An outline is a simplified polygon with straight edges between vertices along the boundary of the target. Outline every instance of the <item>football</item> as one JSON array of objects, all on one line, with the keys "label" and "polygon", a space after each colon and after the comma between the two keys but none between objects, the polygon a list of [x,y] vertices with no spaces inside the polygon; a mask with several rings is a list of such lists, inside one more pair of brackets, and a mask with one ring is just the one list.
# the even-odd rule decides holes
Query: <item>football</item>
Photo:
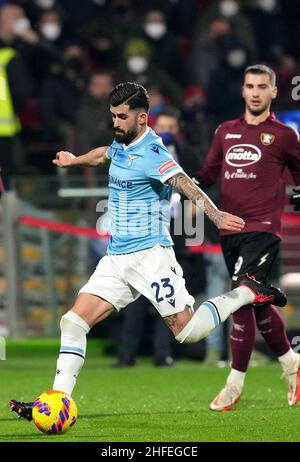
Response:
[{"label": "football", "polygon": [[53,390],[51,390],[43,393],[35,400],[32,414],[34,423],[39,430],[45,433],[52,434],[61,434],[67,432],[76,422],[78,413],[76,403],[70,396],[65,393]]}]

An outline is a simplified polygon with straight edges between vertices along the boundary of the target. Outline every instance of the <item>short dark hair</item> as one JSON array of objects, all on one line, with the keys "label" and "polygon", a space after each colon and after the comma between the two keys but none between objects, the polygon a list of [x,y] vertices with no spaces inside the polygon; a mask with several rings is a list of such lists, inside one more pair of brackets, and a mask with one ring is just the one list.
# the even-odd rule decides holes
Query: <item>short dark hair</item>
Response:
[{"label": "short dark hair", "polygon": [[143,108],[147,113],[149,110],[149,96],[147,90],[143,86],[138,84],[134,82],[124,82],[117,85],[112,91],[110,95],[110,103],[113,107],[117,106],[121,104],[126,104],[131,109]]},{"label": "short dark hair", "polygon": [[272,86],[275,86],[276,84],[276,75],[274,71],[268,66],[263,64],[254,64],[256,65],[251,65],[246,68],[244,72],[244,77],[249,73],[253,74],[257,74],[257,75],[261,74],[265,74],[269,76]]}]

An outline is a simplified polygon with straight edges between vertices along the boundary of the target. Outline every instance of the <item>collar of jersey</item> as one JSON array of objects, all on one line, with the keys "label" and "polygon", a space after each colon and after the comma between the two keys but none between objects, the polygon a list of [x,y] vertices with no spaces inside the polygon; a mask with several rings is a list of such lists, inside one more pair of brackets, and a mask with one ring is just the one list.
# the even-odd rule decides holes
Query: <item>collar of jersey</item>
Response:
[{"label": "collar of jersey", "polygon": [[150,130],[150,129],[148,126],[144,134],[139,137],[139,138],[128,145],[123,144],[123,148],[124,150],[128,150],[129,148],[134,147],[144,139],[148,134]]},{"label": "collar of jersey", "polygon": [[[271,112],[269,116],[264,121],[257,125],[260,125],[268,121],[275,121],[276,119],[275,113],[273,112]],[[247,124],[246,120],[245,119],[245,114],[243,114],[240,118],[239,120],[244,123],[248,125],[252,125],[251,124]],[[257,126],[256,124],[255,126]]]}]

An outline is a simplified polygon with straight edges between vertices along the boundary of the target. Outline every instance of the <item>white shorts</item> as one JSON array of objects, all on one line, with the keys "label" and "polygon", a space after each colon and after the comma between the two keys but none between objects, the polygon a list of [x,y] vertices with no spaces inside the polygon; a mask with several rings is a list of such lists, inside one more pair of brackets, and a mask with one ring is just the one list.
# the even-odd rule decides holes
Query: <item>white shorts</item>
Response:
[{"label": "white shorts", "polygon": [[142,294],[154,305],[162,317],[168,316],[184,310],[186,305],[193,307],[194,299],[188,292],[185,286],[185,282],[182,269],[177,261],[172,247],[162,247],[158,244],[151,248],[127,254],[115,255],[107,255],[101,259],[96,269],[86,284],[80,289],[79,293],[87,293],[99,296],[109,302],[119,311],[135,300]]}]

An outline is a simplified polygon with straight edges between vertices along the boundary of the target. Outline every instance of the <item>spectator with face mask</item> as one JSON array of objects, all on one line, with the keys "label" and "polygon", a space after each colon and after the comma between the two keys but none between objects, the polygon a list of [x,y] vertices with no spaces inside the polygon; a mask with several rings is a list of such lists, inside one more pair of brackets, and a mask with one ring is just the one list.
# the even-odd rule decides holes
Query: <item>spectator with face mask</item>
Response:
[{"label": "spectator with face mask", "polygon": [[144,86],[149,87],[159,85],[162,92],[168,99],[169,104],[178,105],[181,103],[182,94],[182,90],[174,78],[166,72],[152,60],[151,48],[146,41],[140,38],[134,38],[128,40],[125,44],[123,54],[124,59],[123,64],[117,75],[122,75],[124,80],[134,81]]},{"label": "spectator with face mask", "polygon": [[29,19],[21,6],[14,4],[8,4],[3,7],[2,15],[3,19],[2,34],[6,43],[12,45],[21,55],[27,64],[34,82],[33,88],[35,96],[39,98],[42,81],[48,73],[51,65],[60,58],[62,42],[62,34],[59,42],[58,37],[62,26],[59,13],[51,10],[42,13],[37,22],[36,26],[37,30],[33,28]]},{"label": "spectator with face mask", "polygon": [[155,64],[166,70],[169,74],[173,76],[179,84],[184,85],[186,82],[186,74],[185,76],[183,61],[180,56],[179,51],[179,42],[172,34],[168,28],[167,19],[163,11],[156,9],[150,9],[145,15],[143,23],[143,29],[142,38],[151,46],[152,58]]},{"label": "spectator with face mask", "polygon": [[[242,41],[250,52],[251,59],[255,59],[257,54],[257,44],[251,23],[245,9],[245,2],[241,2],[240,0],[212,0],[205,11],[201,11],[195,26],[195,36],[200,37],[207,34],[208,31],[212,22],[217,19],[222,19],[229,22],[234,33],[239,41]],[[254,3],[253,1],[249,3]]]},{"label": "spectator with face mask", "polygon": [[[257,52],[256,59],[261,62],[276,63],[281,54],[287,49],[288,43],[288,38],[293,29],[289,32],[284,14],[286,10],[293,11],[294,5],[299,3],[297,2],[288,2],[285,9],[283,2],[276,0],[256,0],[249,3],[245,9],[245,13],[253,31]],[[295,29],[298,30],[298,22]],[[297,21],[299,17],[296,12]]]},{"label": "spectator with face mask", "polygon": [[[221,52],[222,57],[216,69],[212,72],[207,90],[207,98],[206,111],[211,115],[215,127],[226,119],[230,119],[234,117],[236,113],[242,112],[243,106],[240,96],[243,79],[244,68],[249,64],[249,53],[246,47],[235,37],[233,36],[225,41],[220,45]],[[226,87],[226,92],[223,91]]]},{"label": "spectator with face mask", "polygon": [[77,42],[72,42],[65,45],[62,54],[62,60],[54,67],[43,83],[41,101],[41,107],[44,129],[44,140],[55,145],[64,145],[67,136],[73,129],[73,125],[76,112],[80,98],[86,86],[87,72],[85,61],[85,49]]},{"label": "spectator with face mask", "polygon": [[111,73],[107,71],[96,71],[91,74],[88,86],[79,103],[75,121],[76,131],[79,143],[79,149],[81,153],[92,149],[96,146],[108,144],[113,135],[113,130],[110,113],[106,110],[109,104],[109,97],[113,87],[113,79]]},{"label": "spectator with face mask", "polygon": [[38,29],[40,34],[43,39],[54,44],[59,44],[59,39],[61,39],[62,31],[62,23],[61,18],[58,12],[54,10],[45,10],[40,16],[38,23]]},{"label": "spectator with face mask", "polygon": [[40,12],[36,22],[36,28],[38,40],[34,47],[29,50],[28,57],[34,78],[35,78],[35,90],[38,98],[40,95],[42,84],[47,75],[48,75],[53,64],[59,61],[61,56],[61,50],[67,38],[64,30],[60,13],[55,10],[47,9]]}]

